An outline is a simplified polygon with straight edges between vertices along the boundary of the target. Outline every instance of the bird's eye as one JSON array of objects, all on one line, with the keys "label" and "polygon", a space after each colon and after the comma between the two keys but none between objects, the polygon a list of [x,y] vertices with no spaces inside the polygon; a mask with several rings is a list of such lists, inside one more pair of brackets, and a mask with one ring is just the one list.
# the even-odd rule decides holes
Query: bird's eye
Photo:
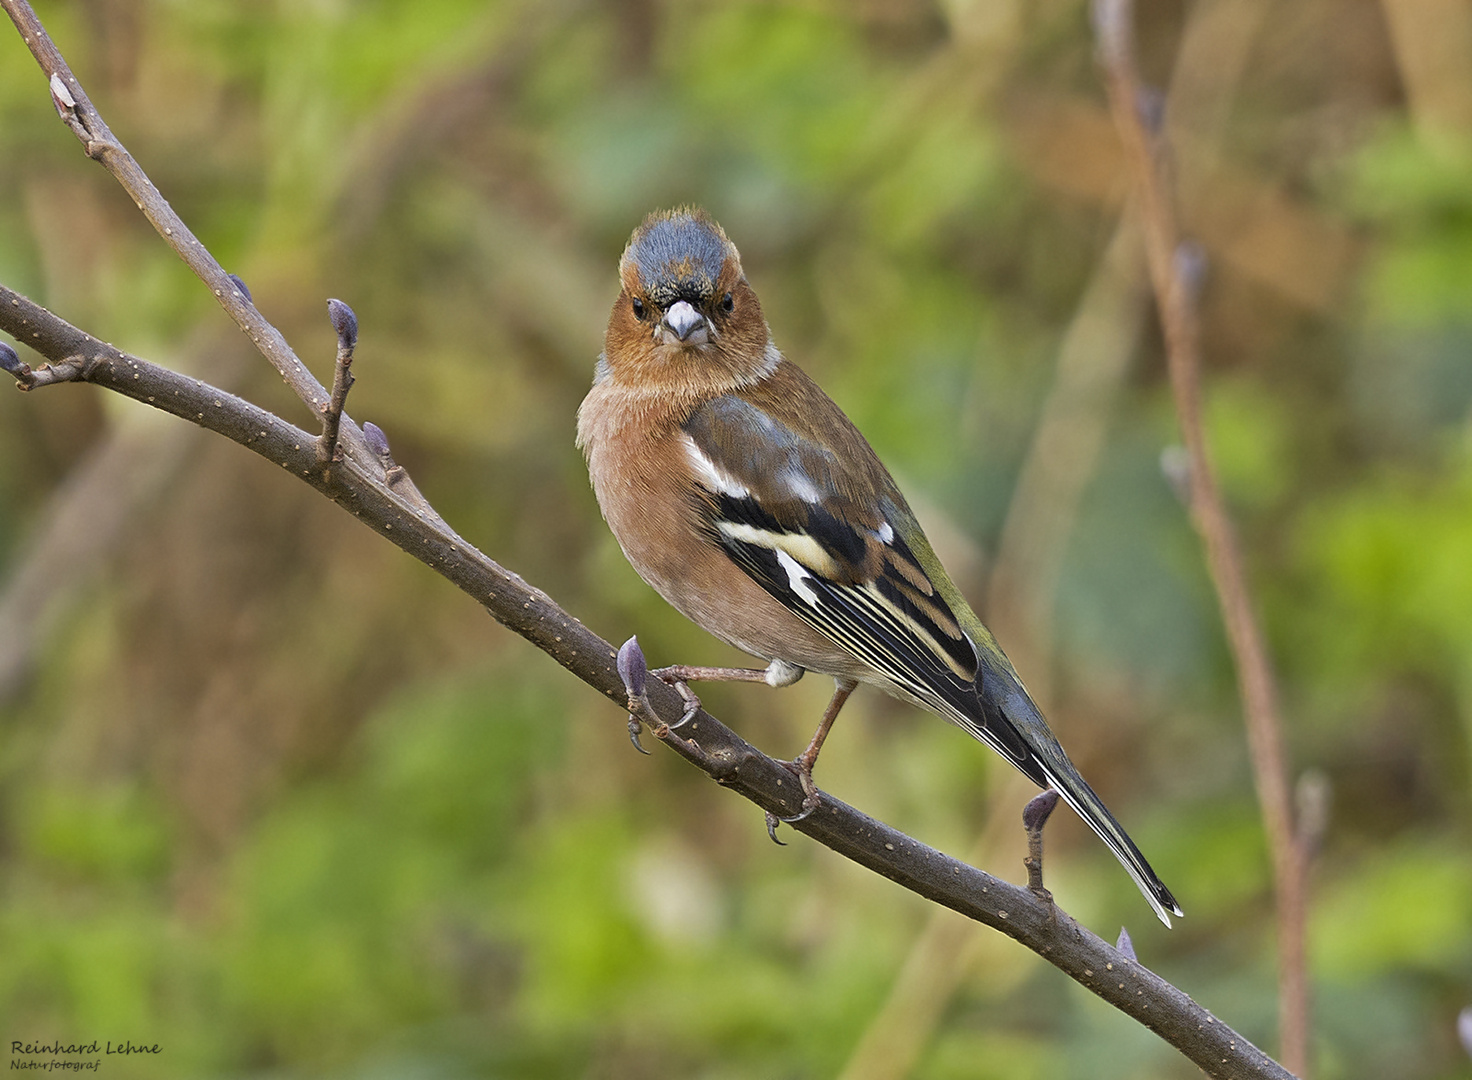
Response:
[{"label": "bird's eye", "polygon": [[729,313],[733,311],[734,305],[733,295],[728,292],[724,296],[721,302],[721,307],[724,312]]},{"label": "bird's eye", "polygon": [[633,298],[631,302],[633,312],[636,318],[641,320],[645,319],[646,311],[645,305],[639,298]]}]

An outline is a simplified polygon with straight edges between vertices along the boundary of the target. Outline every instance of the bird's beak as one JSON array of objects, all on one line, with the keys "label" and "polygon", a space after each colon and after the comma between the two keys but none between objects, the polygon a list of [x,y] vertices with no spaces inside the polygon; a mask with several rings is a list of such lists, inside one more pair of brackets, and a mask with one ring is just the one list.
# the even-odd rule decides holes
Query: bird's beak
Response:
[{"label": "bird's beak", "polygon": [[695,345],[708,343],[711,339],[710,328],[707,320],[686,301],[678,301],[667,309],[657,331],[660,338],[664,343],[674,345]]}]

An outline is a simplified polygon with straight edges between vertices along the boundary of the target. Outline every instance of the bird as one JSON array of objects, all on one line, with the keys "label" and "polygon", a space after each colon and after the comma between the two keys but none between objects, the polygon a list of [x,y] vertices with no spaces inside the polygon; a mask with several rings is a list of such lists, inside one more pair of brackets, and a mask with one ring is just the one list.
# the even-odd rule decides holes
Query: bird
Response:
[{"label": "bird", "polygon": [[811,773],[833,722],[858,683],[869,684],[949,720],[998,753],[1040,787],[1055,790],[1112,850],[1165,926],[1183,911],[1138,848],[1073,765],[994,637],[949,578],[895,481],[859,430],[817,383],[778,349],[735,246],[718,223],[697,206],[654,211],[634,230],[618,264],[620,292],[613,305],[591,388],[577,412],[577,437],[602,514],[632,567],[674,608],[719,639],[768,663],[762,668],[667,667],[653,672],[698,704],[687,683],[717,679],[789,686],[809,671],[833,678],[835,690],[809,746],[792,764],[802,782],[806,812],[818,803]]}]

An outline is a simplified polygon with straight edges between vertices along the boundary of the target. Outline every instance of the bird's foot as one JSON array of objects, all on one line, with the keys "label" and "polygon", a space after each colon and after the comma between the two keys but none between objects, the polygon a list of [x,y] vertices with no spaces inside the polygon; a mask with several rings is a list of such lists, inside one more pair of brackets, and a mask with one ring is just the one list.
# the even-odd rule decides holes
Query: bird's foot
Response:
[{"label": "bird's foot", "polygon": [[817,809],[821,801],[821,793],[814,782],[813,773],[820,752],[838,714],[857,684],[851,679],[835,678],[835,689],[818,727],[804,752],[787,765],[797,775],[804,794],[801,812],[787,821],[793,823],[805,819]]},{"label": "bird's foot", "polygon": [[[701,708],[700,700],[689,687],[687,681],[689,668],[667,667],[650,672],[644,655],[636,637],[631,637],[619,648],[615,665],[626,690],[630,736],[636,748],[645,753],[638,737],[642,724],[649,724],[655,735],[662,739],[672,730],[678,729],[688,723]],[[647,697],[647,679],[651,674],[672,686],[680,695],[685,706],[681,718],[674,725],[666,725],[655,716]]]},{"label": "bird's foot", "polygon": [[803,799],[800,812],[794,816],[780,819],[785,823],[790,825],[804,820],[817,810],[821,801],[821,793],[814,782],[812,772],[812,764],[805,753],[792,761],[783,763],[788,769],[797,775],[803,794]]},{"label": "bird's foot", "polygon": [[784,817],[770,811],[765,814],[768,835],[774,842],[784,847],[786,843],[777,837],[777,829],[780,824],[794,825],[808,818],[821,804],[821,792],[813,781],[811,766],[805,760],[806,754],[792,761],[780,763],[786,768],[796,774],[804,794],[800,810],[796,815]]},{"label": "bird's foot", "polygon": [[681,666],[673,666],[654,670],[652,674],[675,689],[680,695],[685,708],[681,717],[675,724],[666,726],[664,735],[655,731],[661,739],[670,731],[679,729],[689,722],[702,709],[702,704],[698,696],[691,689],[687,681],[689,677],[686,669]]}]

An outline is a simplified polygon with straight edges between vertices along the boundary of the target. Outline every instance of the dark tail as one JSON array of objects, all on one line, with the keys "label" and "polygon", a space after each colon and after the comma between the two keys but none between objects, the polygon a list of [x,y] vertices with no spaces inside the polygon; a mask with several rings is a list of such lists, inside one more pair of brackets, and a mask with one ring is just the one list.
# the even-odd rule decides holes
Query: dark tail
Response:
[{"label": "dark tail", "polygon": [[[995,658],[984,656],[977,682],[971,686],[973,709],[980,704],[981,722],[957,709],[946,713],[983,741],[991,745],[1039,785],[1052,787],[1107,845],[1134,880],[1161,921],[1170,928],[1170,915],[1184,915],[1175,899],[1130,838],[1069,759],[1008,662],[997,649]],[[965,704],[958,699],[949,704]]]},{"label": "dark tail", "polygon": [[1061,762],[1050,762],[1035,754],[1034,761],[1047,779],[1049,784],[1101,838],[1132,877],[1157,915],[1167,927],[1171,926],[1170,915],[1183,916],[1181,909],[1170,891],[1159,878],[1138,848],[1092,789],[1060,751]]}]

